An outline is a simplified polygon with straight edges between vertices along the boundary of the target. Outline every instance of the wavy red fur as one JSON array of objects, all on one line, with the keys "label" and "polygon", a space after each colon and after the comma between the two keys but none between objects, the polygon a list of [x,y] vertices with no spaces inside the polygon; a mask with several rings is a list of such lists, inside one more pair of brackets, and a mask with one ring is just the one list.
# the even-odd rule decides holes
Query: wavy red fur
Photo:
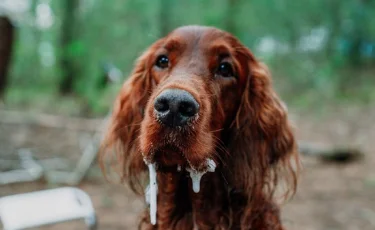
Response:
[{"label": "wavy red fur", "polygon": [[[134,192],[142,195],[147,181],[147,168],[144,161],[155,162],[160,166],[157,179],[159,185],[157,223],[151,226],[147,209],[140,225],[140,229],[192,229],[196,227],[201,230],[208,229],[252,229],[279,230],[283,229],[279,215],[279,208],[275,200],[275,192],[282,184],[287,185],[285,192],[286,197],[295,193],[299,161],[294,135],[287,117],[287,111],[272,87],[270,74],[265,65],[259,62],[248,49],[230,34],[212,27],[187,26],[179,28],[157,41],[139,58],[131,75],[124,84],[116,100],[108,130],[102,144],[100,159],[103,164],[105,157],[115,153],[115,159],[120,167],[122,179],[130,185]],[[183,127],[172,129],[166,128],[155,116],[153,104],[157,96],[166,89],[179,89],[190,93],[200,105],[198,115]],[[213,159],[217,165],[216,171],[203,175],[200,193],[193,193],[191,182],[185,170],[174,170],[177,165],[199,169],[204,169],[204,161],[209,158]],[[233,76],[219,76],[216,70],[223,60],[231,64],[234,71]],[[161,54],[169,56],[169,67],[162,70],[155,65],[155,61]]]}]

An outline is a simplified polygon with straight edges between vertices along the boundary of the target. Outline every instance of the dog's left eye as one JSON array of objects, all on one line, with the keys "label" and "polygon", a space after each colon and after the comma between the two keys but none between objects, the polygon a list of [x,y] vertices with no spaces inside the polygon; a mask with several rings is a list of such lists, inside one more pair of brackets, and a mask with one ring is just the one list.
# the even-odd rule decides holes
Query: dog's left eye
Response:
[{"label": "dog's left eye", "polygon": [[165,55],[160,55],[157,59],[155,65],[160,68],[163,69],[168,68],[169,64],[169,58]]},{"label": "dog's left eye", "polygon": [[233,69],[231,64],[228,62],[221,62],[216,72],[216,74],[221,76],[224,77],[233,77],[234,75]]}]

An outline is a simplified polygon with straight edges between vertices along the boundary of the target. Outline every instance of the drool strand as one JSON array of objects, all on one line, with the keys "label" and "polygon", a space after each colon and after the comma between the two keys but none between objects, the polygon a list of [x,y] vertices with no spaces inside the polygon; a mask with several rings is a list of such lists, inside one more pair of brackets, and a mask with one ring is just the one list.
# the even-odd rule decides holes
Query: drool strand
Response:
[{"label": "drool strand", "polygon": [[151,224],[155,225],[156,224],[157,204],[157,195],[158,189],[156,177],[156,173],[155,164],[153,164],[149,163],[148,165],[150,182],[149,187],[149,193],[150,213],[150,218]]},{"label": "drool strand", "polygon": [[216,167],[216,166],[215,162],[211,159],[207,159],[206,163],[207,167],[207,169],[201,172],[198,171],[194,169],[189,168],[185,169],[190,173],[190,176],[192,180],[192,184],[193,190],[195,193],[199,193],[200,189],[200,182],[203,175],[207,172],[214,172]]}]

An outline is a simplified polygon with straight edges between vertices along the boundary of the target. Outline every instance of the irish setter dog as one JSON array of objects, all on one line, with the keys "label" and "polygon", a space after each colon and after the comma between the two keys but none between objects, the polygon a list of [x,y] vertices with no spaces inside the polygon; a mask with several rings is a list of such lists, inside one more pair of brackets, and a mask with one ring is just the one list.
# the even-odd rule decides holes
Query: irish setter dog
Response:
[{"label": "irish setter dog", "polygon": [[231,34],[215,28],[200,26],[183,26],[157,41],[140,56],[131,75],[124,84],[116,100],[107,133],[102,143],[101,162],[104,162],[109,153],[115,153],[115,161],[120,165],[122,179],[128,183],[134,192],[140,195],[146,195],[146,199],[149,204],[139,225],[139,229],[201,229],[231,229],[282,230],[278,204],[275,197],[281,187],[285,188],[282,197],[293,195],[295,191],[299,162],[294,135],[288,120],[285,106],[272,88],[270,74],[265,65],[258,61],[250,51]]}]

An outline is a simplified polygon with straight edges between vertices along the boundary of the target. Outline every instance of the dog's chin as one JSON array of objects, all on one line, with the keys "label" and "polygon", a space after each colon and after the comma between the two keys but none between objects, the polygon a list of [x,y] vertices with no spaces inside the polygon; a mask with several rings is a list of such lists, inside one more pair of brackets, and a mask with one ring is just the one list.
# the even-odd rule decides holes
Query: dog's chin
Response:
[{"label": "dog's chin", "polygon": [[164,145],[156,146],[148,151],[143,153],[144,160],[146,164],[153,164],[156,166],[156,170],[160,172],[178,172],[184,168],[189,167],[189,163],[183,150],[175,145],[169,144]]},{"label": "dog's chin", "polygon": [[209,156],[200,158],[202,157],[191,158],[189,154],[186,149],[182,150],[175,146],[171,145],[166,145],[161,147],[157,148],[152,151],[152,154],[148,154],[144,155],[144,159],[146,164],[155,164],[156,168],[155,167],[156,171],[163,172],[180,172],[186,169],[193,169],[199,171],[207,171],[208,166],[206,161],[211,158]]},{"label": "dog's chin", "polygon": [[153,157],[154,162],[160,167],[171,167],[184,166],[188,163],[185,156],[181,149],[171,145],[167,145],[156,149],[156,150]]}]

